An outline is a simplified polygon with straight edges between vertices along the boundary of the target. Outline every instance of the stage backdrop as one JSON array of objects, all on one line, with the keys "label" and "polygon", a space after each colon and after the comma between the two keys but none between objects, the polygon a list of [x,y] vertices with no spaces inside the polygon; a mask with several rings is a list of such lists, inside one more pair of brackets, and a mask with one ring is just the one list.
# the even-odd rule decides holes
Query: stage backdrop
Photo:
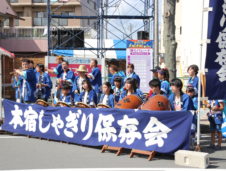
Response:
[{"label": "stage backdrop", "polygon": [[115,109],[95,109],[97,108],[84,109],[64,107],[44,107],[34,104],[33,105],[17,103],[8,100],[4,100],[5,121],[3,125],[3,130],[16,133],[49,139],[68,142],[85,145],[95,146],[108,145],[127,148],[154,151],[162,153],[169,153],[177,151],[179,149],[188,149],[192,118],[192,114],[188,111],[184,112],[158,111],[154,111]]},{"label": "stage backdrop", "polygon": [[212,7],[214,11],[209,12],[208,27],[208,37],[211,41],[212,42],[207,45],[207,53],[205,67],[207,69],[206,76],[206,96],[210,99],[226,99],[226,44],[226,1],[222,0],[210,0],[210,7]]}]

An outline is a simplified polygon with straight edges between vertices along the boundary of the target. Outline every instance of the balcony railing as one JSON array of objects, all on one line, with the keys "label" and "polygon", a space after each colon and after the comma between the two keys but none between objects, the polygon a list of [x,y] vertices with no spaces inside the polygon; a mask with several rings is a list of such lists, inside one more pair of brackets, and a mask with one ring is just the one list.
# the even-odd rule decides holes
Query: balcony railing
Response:
[{"label": "balcony railing", "polygon": [[0,39],[17,38],[43,38],[47,37],[47,32],[45,28],[4,28],[0,30]]},{"label": "balcony railing", "polygon": [[9,0],[10,3],[18,3],[18,0]]}]

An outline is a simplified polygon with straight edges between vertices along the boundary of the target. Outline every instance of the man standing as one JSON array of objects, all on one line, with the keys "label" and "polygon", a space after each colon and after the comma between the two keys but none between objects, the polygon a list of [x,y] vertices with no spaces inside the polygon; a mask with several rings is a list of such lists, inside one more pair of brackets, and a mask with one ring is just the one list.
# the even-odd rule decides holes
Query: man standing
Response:
[{"label": "man standing", "polygon": [[101,72],[99,68],[97,67],[98,63],[96,59],[92,59],[90,62],[90,66],[92,70],[93,71],[86,76],[90,79],[90,81],[92,86],[99,98],[100,90],[102,83]]},{"label": "man standing", "polygon": [[56,59],[57,67],[52,70],[51,69],[47,69],[48,72],[53,73],[57,75],[57,78],[61,78],[60,77],[63,72],[62,63],[64,60],[65,59],[61,56],[60,56],[56,57]]},{"label": "man standing", "polygon": [[35,98],[34,94],[36,89],[36,76],[34,70],[29,67],[30,63],[31,62],[27,59],[23,59],[22,62],[22,71],[18,69],[15,70],[16,73],[19,74],[18,85],[20,88],[20,99],[22,103],[30,103],[35,102]]},{"label": "man standing", "polygon": [[155,66],[157,67],[154,67],[154,69],[149,70],[152,71],[153,75],[153,79],[158,79],[158,70],[162,70],[161,69],[159,66]]}]

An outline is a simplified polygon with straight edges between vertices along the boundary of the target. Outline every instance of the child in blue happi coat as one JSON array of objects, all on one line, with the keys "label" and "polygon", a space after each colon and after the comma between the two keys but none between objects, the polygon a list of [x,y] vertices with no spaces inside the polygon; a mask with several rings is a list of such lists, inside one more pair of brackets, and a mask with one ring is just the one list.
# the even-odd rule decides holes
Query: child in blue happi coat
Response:
[{"label": "child in blue happi coat", "polygon": [[119,103],[118,102],[120,98],[121,93],[123,92],[123,88],[121,82],[122,82],[122,78],[120,77],[115,77],[114,82],[114,86],[112,87],[115,100],[115,103]]},{"label": "child in blue happi coat", "polygon": [[180,79],[176,78],[177,79],[173,79],[170,84],[171,86],[172,93],[169,97],[170,104],[171,110],[176,111],[183,111],[194,110],[194,107],[192,99],[187,94],[183,93],[182,89],[183,85],[182,81]]},{"label": "child in blue happi coat", "polygon": [[158,78],[161,82],[161,91],[164,92],[164,93],[168,98],[171,93],[170,85],[169,80],[169,74],[168,69],[160,69],[162,70],[158,70]]},{"label": "child in blue happi coat", "polygon": [[149,94],[149,98],[153,97],[157,95],[162,95],[166,97],[167,97],[165,93],[162,91],[161,90],[161,84],[160,80],[156,79],[151,80],[149,83],[149,87],[150,85],[151,91],[150,89],[151,94]]},{"label": "child in blue happi coat", "polygon": [[83,80],[82,85],[82,87],[84,91],[80,94],[79,98],[79,102],[83,102],[83,103],[88,105],[91,106],[95,107],[97,104],[97,96],[96,92],[92,89],[92,86],[89,80]]},{"label": "child in blue happi coat", "polygon": [[36,67],[36,91],[35,93],[36,99],[41,99],[46,101],[47,103],[49,96],[50,98],[52,86],[52,82],[48,73],[45,72],[45,69],[43,64],[37,64]]},{"label": "child in blue happi coat", "polygon": [[142,101],[146,100],[143,98],[145,98],[141,90],[137,88],[137,84],[135,79],[131,78],[128,78],[125,83],[125,86],[123,92],[121,93],[120,100],[121,100],[125,97],[129,95],[134,94],[140,97],[142,100]]},{"label": "child in blue happi coat", "polygon": [[223,122],[223,113],[222,113],[224,109],[224,101],[222,100],[212,100],[208,101],[207,107],[211,110],[209,111],[211,112],[207,113],[208,119],[210,123],[211,138],[211,142],[210,146],[211,148],[215,148],[215,134],[217,133],[218,138],[218,142],[216,148],[217,149],[221,149],[222,137],[221,127]]},{"label": "child in blue happi coat", "polygon": [[[60,95],[59,101],[62,102],[67,103],[69,105],[73,105],[73,99],[71,91],[71,87],[68,83],[64,83],[62,86],[61,97]],[[58,101],[55,102],[55,103],[56,104]]]},{"label": "child in blue happi coat", "polygon": [[102,92],[99,102],[101,104],[102,104],[106,105],[112,108],[114,108],[114,100],[113,89],[112,91],[110,82],[105,82],[104,84],[103,82],[102,89],[103,94]]}]

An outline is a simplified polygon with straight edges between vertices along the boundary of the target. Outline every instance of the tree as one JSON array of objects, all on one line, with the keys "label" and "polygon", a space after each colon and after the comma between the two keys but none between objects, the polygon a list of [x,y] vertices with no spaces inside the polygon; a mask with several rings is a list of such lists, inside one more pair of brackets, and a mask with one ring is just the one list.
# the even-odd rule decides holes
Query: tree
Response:
[{"label": "tree", "polygon": [[176,0],[164,0],[164,28],[163,39],[163,43],[165,50],[165,63],[167,67],[169,70],[170,79],[176,78],[176,54],[177,44],[175,36],[175,32],[176,28],[175,23],[175,14],[176,4]]}]

